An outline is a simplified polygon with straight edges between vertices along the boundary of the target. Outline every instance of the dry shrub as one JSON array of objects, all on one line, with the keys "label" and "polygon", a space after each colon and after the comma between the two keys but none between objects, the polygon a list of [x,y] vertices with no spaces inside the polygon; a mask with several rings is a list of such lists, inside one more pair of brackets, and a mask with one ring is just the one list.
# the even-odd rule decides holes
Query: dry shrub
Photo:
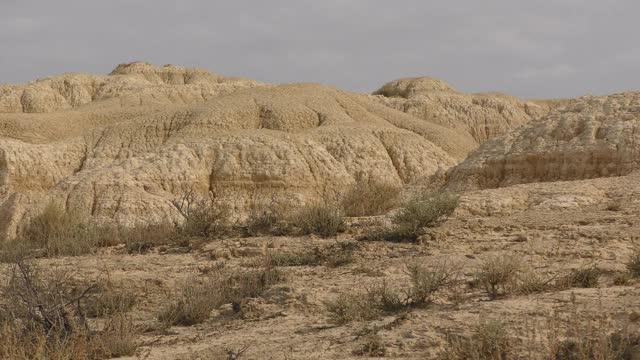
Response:
[{"label": "dry shrub", "polygon": [[499,296],[506,295],[517,279],[518,274],[522,268],[521,259],[513,255],[506,254],[502,255],[496,255],[490,256],[483,260],[476,273],[476,281],[487,293],[491,300],[497,299]]},{"label": "dry shrub", "polygon": [[340,242],[326,247],[317,247],[298,253],[276,253],[272,254],[272,262],[274,266],[318,266],[325,265],[329,267],[339,267],[353,262],[353,255],[359,244],[352,242]]},{"label": "dry shrub", "polygon": [[345,193],[341,202],[346,216],[352,217],[363,216],[370,216],[383,214],[397,205],[399,196],[402,188],[390,184],[373,181],[367,182],[359,181]]},{"label": "dry shrub", "polygon": [[304,206],[299,209],[292,219],[292,224],[299,228],[304,235],[315,234],[325,238],[335,236],[339,233],[344,231],[346,226],[343,212],[338,203],[330,201],[312,203]]},{"label": "dry shrub", "polygon": [[95,286],[79,287],[67,274],[57,271],[46,273],[33,264],[20,260],[11,266],[8,283],[0,290],[0,358],[17,359],[104,359],[116,356],[132,355],[137,346],[135,339],[135,329],[130,319],[118,314],[107,319],[107,325],[100,330],[91,330],[83,311],[88,294]]},{"label": "dry shrub", "polygon": [[138,298],[134,291],[126,288],[121,284],[115,284],[110,281],[101,281],[96,284],[96,291],[88,296],[84,310],[87,317],[100,317],[111,316],[119,314],[123,314],[131,310],[137,302]]},{"label": "dry shrub", "polygon": [[379,308],[377,299],[371,299],[368,293],[342,293],[336,298],[325,303],[325,307],[329,315],[330,320],[337,324],[344,324],[352,321],[371,320],[376,319],[381,313]]},{"label": "dry shrub", "polygon": [[23,242],[29,248],[35,248],[44,249],[47,256],[72,255],[81,255],[89,252],[98,244],[94,237],[97,233],[92,231],[90,226],[88,226],[84,218],[74,211],[66,211],[53,203],[49,203],[41,213],[33,217],[24,228],[20,237],[19,241]]},{"label": "dry shrub", "polygon": [[636,247],[633,252],[626,264],[627,269],[631,275],[631,276],[635,278],[640,277],[640,247]]},{"label": "dry shrub", "polygon": [[622,201],[619,199],[615,199],[617,200],[613,200],[607,204],[606,209],[606,210],[611,211],[617,212],[622,210]]},{"label": "dry shrub", "polygon": [[442,359],[451,360],[506,360],[512,358],[513,350],[512,341],[509,337],[505,325],[498,320],[481,318],[478,324],[474,327],[472,335],[468,337],[448,335],[447,339],[447,343],[441,357]]},{"label": "dry shrub", "polygon": [[576,269],[572,270],[570,273],[559,280],[559,284],[563,284],[565,288],[573,287],[586,288],[593,288],[598,286],[599,279],[603,273],[602,269],[598,268],[596,265],[593,264]]},{"label": "dry shrub", "polygon": [[279,202],[272,198],[269,202],[260,202],[254,201],[249,208],[249,214],[245,226],[246,233],[250,236],[268,235],[279,236],[283,236],[287,234],[291,231],[289,221],[289,216],[291,212],[291,205]]},{"label": "dry shrub", "polygon": [[180,229],[187,236],[192,236],[208,238],[222,236],[228,231],[231,224],[231,214],[228,207],[222,203],[214,192],[210,191],[207,197],[200,196],[193,190],[186,192],[178,199],[173,203],[185,219]]},{"label": "dry shrub", "polygon": [[209,318],[211,311],[225,304],[231,303],[235,309],[240,310],[243,300],[260,296],[271,286],[282,280],[282,275],[275,269],[271,269],[270,264],[265,264],[264,269],[240,273],[231,273],[222,269],[213,270],[202,277],[189,277],[178,291],[177,299],[159,312],[158,319],[166,325],[183,325],[187,326],[201,323]]},{"label": "dry shrub", "polygon": [[640,343],[640,338],[626,327],[618,327],[607,314],[578,306],[573,295],[570,309],[565,312],[554,312],[548,315],[546,321],[540,325],[539,333],[546,333],[547,337],[543,339],[544,345],[538,347],[538,359],[568,360],[621,359],[633,359],[632,355],[636,352]]},{"label": "dry shrub", "polygon": [[384,357],[386,354],[386,348],[380,336],[376,334],[372,334],[365,337],[351,353],[356,356],[377,357]]},{"label": "dry shrub", "polygon": [[455,265],[444,262],[429,266],[415,262],[406,265],[411,285],[406,288],[391,288],[385,280],[381,282],[368,287],[362,292],[356,292],[341,294],[335,299],[325,303],[330,319],[337,324],[342,324],[354,321],[374,319],[385,313],[393,313],[417,306],[422,306],[431,302],[437,293],[453,285],[457,284],[458,272]]},{"label": "dry shrub", "polygon": [[441,290],[456,284],[459,282],[459,266],[455,264],[446,261],[442,261],[431,266],[427,266],[419,262],[414,262],[407,264],[407,268],[411,281],[411,288],[406,292],[407,296],[405,303],[414,306],[424,305],[431,302],[434,295]]},{"label": "dry shrub", "polygon": [[417,242],[420,234],[411,227],[404,225],[395,225],[390,227],[382,225],[369,228],[362,234],[358,238],[358,240],[365,241],[376,241],[399,242]]},{"label": "dry shrub", "polygon": [[173,224],[163,223],[158,224],[142,225],[138,224],[130,228],[121,228],[119,235],[125,245],[126,249],[129,254],[143,254],[155,247],[172,243],[180,239],[180,235]]},{"label": "dry shrub", "polygon": [[459,196],[442,192],[433,194],[419,194],[407,202],[392,219],[394,224],[403,228],[408,228],[416,232],[421,228],[433,226],[450,216],[456,208],[459,202]]},{"label": "dry shrub", "polygon": [[518,285],[517,288],[518,292],[522,294],[531,294],[540,293],[557,289],[559,288],[558,279],[557,274],[544,274],[532,269],[525,269],[517,274]]}]

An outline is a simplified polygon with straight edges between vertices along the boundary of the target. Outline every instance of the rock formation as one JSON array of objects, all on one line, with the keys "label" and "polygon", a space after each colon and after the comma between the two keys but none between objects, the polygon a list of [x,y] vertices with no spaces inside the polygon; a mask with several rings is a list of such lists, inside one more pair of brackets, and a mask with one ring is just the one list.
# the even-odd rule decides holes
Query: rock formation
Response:
[{"label": "rock formation", "polygon": [[[258,86],[257,82],[249,80],[225,77],[198,69],[192,69],[169,65],[157,67],[144,63],[137,62],[128,64],[121,64],[108,76],[99,76],[84,74],[65,74],[21,85],[0,85],[0,113],[46,113],[73,108],[98,101],[113,98],[119,98],[121,106],[138,105],[152,105],[160,103],[186,103],[201,102],[220,94],[228,93],[240,88]],[[174,85],[181,85],[178,89]]]},{"label": "rock formation", "polygon": [[119,66],[110,76],[67,74],[24,85],[3,86],[0,92],[0,212],[0,228],[6,236],[12,236],[23,219],[53,200],[69,209],[73,208],[100,221],[132,224],[143,221],[180,220],[180,216],[172,201],[191,188],[203,194],[213,190],[240,214],[253,198],[280,196],[295,202],[303,202],[342,191],[357,179],[375,179],[398,185],[419,181],[453,166],[475,147],[475,141],[468,135],[437,124],[415,118],[385,106],[365,95],[353,94],[317,84],[262,85],[247,80],[229,79],[202,71],[169,66],[157,68],[142,62]]},{"label": "rock formation", "polygon": [[525,102],[507,95],[494,93],[478,94],[464,94],[456,92],[452,87],[440,80],[429,78],[407,78],[393,81],[386,84],[374,93],[379,101],[391,107],[430,122],[439,124],[469,135],[474,139],[477,145],[491,138],[502,134],[511,129],[516,128],[545,113],[549,106],[541,105],[531,102]]},{"label": "rock formation", "polygon": [[533,121],[521,128],[485,143],[462,163],[452,170],[448,177],[448,188],[459,190],[493,188],[525,183],[585,179],[625,175],[640,167],[640,92],[630,92],[600,97],[588,96],[571,100],[553,110],[541,119]]}]

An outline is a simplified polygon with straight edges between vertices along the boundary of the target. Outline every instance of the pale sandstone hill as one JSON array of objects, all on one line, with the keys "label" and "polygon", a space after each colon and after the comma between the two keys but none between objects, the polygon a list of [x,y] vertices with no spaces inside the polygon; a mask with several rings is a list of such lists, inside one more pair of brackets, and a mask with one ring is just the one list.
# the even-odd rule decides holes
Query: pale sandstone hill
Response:
[{"label": "pale sandstone hill", "polygon": [[162,103],[186,103],[201,102],[219,94],[228,93],[240,88],[258,86],[257,82],[250,80],[225,77],[202,70],[169,65],[157,67],[140,61],[128,64],[121,64],[108,76],[100,76],[76,73],[65,74],[21,85],[0,85],[0,113],[47,113],[76,107],[100,100],[112,98],[120,98],[121,105],[146,105]]},{"label": "pale sandstone hill", "polygon": [[406,78],[389,82],[373,93],[379,101],[391,107],[409,114],[415,117],[445,126],[462,133],[469,134],[478,145],[487,140],[526,123],[530,120],[541,116],[548,110],[549,106],[542,106],[535,103],[522,101],[510,96],[496,93],[476,94],[464,94],[456,92],[452,87],[440,80],[429,78]]},{"label": "pale sandstone hill", "polygon": [[620,94],[599,97],[589,96],[571,100],[564,105],[557,108],[542,118],[531,122],[524,127],[487,142],[449,173],[448,187],[455,190],[493,188],[524,183],[584,179],[625,175],[640,167],[640,92],[628,92]]},{"label": "pale sandstone hill", "polygon": [[[52,200],[98,219],[126,224],[165,219],[180,221],[180,216],[171,201],[192,188],[201,193],[214,190],[242,214],[251,198],[277,196],[295,202],[307,201],[342,191],[357,179],[375,179],[398,185],[419,181],[453,166],[475,147],[472,137],[391,109],[365,96],[314,84],[263,86],[245,80],[222,80],[217,75],[175,67],[156,68],[146,64],[136,63],[118,67],[111,76],[66,75],[26,85],[5,88],[0,103],[11,104],[16,93],[32,91],[35,99],[26,106],[5,106],[5,114],[0,114],[0,195],[0,230],[11,237],[22,220]],[[75,82],[70,91],[57,86]],[[220,84],[229,86],[220,91]]]}]

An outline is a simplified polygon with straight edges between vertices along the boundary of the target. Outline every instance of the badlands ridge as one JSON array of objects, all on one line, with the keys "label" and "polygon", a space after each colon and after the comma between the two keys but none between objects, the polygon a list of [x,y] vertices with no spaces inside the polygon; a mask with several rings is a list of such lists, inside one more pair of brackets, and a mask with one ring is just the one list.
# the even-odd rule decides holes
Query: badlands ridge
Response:
[{"label": "badlands ridge", "polygon": [[139,62],[119,65],[110,75],[65,74],[21,85],[0,85],[0,229],[4,237],[14,237],[24,221],[52,201],[101,221],[127,225],[165,220],[182,221],[172,201],[190,189],[204,194],[213,191],[241,214],[255,197],[273,197],[298,204],[333,195],[358,181],[377,181],[399,186],[441,184],[456,191],[503,187],[515,184],[626,175],[638,168],[640,93],[627,93],[601,97],[584,97],[549,107],[550,102],[525,101],[497,93],[461,94],[442,81],[428,78],[410,78],[389,82],[372,94],[356,94],[317,84],[264,84],[247,79],[229,78],[202,70],[168,65],[161,67]]}]

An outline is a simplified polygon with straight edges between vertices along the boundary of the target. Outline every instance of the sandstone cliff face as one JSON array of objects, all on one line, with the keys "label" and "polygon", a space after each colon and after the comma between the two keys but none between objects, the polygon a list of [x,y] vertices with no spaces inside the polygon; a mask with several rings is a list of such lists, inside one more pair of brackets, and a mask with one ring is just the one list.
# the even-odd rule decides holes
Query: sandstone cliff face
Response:
[{"label": "sandstone cliff face", "polygon": [[530,102],[525,102],[510,96],[492,93],[482,94],[462,94],[455,91],[451,86],[440,80],[429,78],[407,78],[393,81],[386,84],[374,93],[379,101],[391,107],[427,121],[439,124],[469,135],[474,139],[477,145],[491,138],[523,125],[532,119],[540,116],[546,112],[549,107]]},{"label": "sandstone cliff face", "polygon": [[[205,72],[168,66],[157,68],[141,63],[119,66],[110,76],[65,75],[25,85],[3,87],[0,98],[4,113],[0,115],[0,231],[10,238],[23,221],[49,202],[54,201],[101,221],[130,225],[134,223],[169,219],[178,223],[180,216],[172,201],[191,188],[203,194],[212,190],[241,214],[252,199],[277,197],[293,202],[304,202],[343,191],[357,179],[373,179],[399,185],[423,180],[454,165],[476,146],[472,137],[443,126],[415,118],[385,106],[365,95],[347,93],[333,88],[314,84],[262,85],[244,80],[227,79]],[[34,95],[28,102],[23,99],[29,91]]]},{"label": "sandstone cliff face", "polygon": [[448,187],[454,189],[473,189],[494,188],[524,183],[584,179],[625,175],[640,167],[640,92],[629,92],[599,97],[588,96],[568,101],[564,106],[560,106],[542,118],[531,122],[524,127],[487,142],[449,173]]}]

